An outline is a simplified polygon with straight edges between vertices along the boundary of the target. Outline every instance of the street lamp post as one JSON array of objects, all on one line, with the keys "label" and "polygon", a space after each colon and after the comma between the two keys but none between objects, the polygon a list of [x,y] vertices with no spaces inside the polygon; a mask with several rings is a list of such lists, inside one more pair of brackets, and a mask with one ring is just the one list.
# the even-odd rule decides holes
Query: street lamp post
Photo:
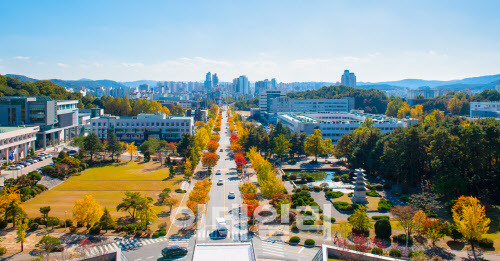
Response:
[{"label": "street lamp post", "polygon": [[67,221],[67,211],[65,211],[65,218],[64,222],[65,226],[65,232],[66,230],[67,224],[66,219]]}]

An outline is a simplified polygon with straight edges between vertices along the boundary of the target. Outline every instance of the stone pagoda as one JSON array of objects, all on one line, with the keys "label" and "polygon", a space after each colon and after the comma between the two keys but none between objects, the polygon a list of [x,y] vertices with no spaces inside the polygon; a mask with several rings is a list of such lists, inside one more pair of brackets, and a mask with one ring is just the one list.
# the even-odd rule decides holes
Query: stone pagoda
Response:
[{"label": "stone pagoda", "polygon": [[353,203],[360,204],[368,204],[368,201],[366,195],[367,188],[366,190],[365,183],[366,179],[364,174],[365,170],[363,169],[356,169],[355,172],[356,176],[355,180],[355,184],[354,193],[352,199],[351,199]]}]

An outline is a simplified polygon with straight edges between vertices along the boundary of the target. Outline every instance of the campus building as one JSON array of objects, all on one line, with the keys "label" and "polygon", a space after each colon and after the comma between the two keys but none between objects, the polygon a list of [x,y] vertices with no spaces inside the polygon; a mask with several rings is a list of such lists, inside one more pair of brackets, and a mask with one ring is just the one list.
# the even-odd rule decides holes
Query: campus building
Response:
[{"label": "campus building", "polygon": [[5,96],[0,98],[0,125],[5,126],[34,125],[39,126],[35,146],[44,149],[52,143],[57,143],[70,140],[78,135],[78,100],[53,100],[49,97],[23,97]]},{"label": "campus building", "polygon": [[37,133],[39,130],[39,126],[12,126],[10,127],[0,127],[0,159],[5,160],[10,160],[9,157],[11,155],[13,156],[12,160],[14,161],[19,160],[26,157],[29,153],[31,149],[35,149],[35,142]]},{"label": "campus building", "polygon": [[473,118],[482,118],[487,117],[500,118],[500,101],[494,101],[492,102],[471,102],[470,105],[470,117]]},{"label": "campus building", "polygon": [[108,115],[90,119],[90,123],[89,132],[96,133],[101,140],[107,139],[108,133],[110,131],[114,131],[118,139],[122,141],[140,143],[150,138],[156,138],[168,140],[177,141],[181,139],[183,133],[193,134],[194,130],[194,121],[193,117],[178,116],[172,115],[168,115],[161,113],[143,113],[135,117],[130,117],[112,116]]},{"label": "campus building", "polygon": [[432,99],[442,95],[446,95],[448,93],[452,91],[453,90],[447,90],[427,89],[409,89],[407,95],[409,100],[410,99],[416,99],[418,95],[419,96],[423,97],[423,99]]},{"label": "campus building", "polygon": [[294,99],[286,97],[279,97],[271,100],[268,104],[268,113],[289,112],[348,112],[355,109],[355,98],[328,99]]},{"label": "campus building", "polygon": [[418,122],[418,120],[412,119],[399,119],[379,114],[371,114],[365,113],[361,110],[353,110],[350,112],[334,112],[312,113],[278,113],[278,120],[293,131],[293,132],[304,133],[308,135],[313,134],[315,129],[320,129],[323,138],[330,138],[334,144],[344,135],[351,132],[358,128],[363,121],[368,117],[373,120],[375,127],[379,128],[381,132],[389,132],[398,127],[405,127]]},{"label": "campus building", "polygon": [[350,70],[345,70],[343,75],[341,77],[341,85],[355,88],[356,86],[356,77],[354,73],[350,72],[348,71]]}]

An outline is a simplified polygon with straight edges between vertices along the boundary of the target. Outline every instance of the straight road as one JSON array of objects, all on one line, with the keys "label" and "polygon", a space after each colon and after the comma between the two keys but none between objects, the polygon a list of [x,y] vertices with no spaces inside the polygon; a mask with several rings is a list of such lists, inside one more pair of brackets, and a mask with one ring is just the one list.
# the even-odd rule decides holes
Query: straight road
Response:
[{"label": "straight road", "polygon": [[[217,152],[220,158],[217,164],[213,169],[211,179],[213,183],[209,194],[210,199],[207,205],[206,213],[202,217],[202,222],[197,233],[197,243],[222,242],[231,242],[248,241],[249,239],[245,213],[240,212],[240,207],[242,203],[242,199],[238,187],[242,182],[237,173],[236,165],[233,159],[230,147],[229,135],[227,119],[227,113],[223,112],[220,135],[219,148]],[[228,229],[228,236],[224,238],[219,237],[217,230],[217,223],[216,218],[225,218]],[[236,198],[232,199],[228,198],[229,192],[234,192]],[[223,181],[223,185],[217,185],[219,180]],[[221,170],[221,175],[216,175],[217,170]]]}]

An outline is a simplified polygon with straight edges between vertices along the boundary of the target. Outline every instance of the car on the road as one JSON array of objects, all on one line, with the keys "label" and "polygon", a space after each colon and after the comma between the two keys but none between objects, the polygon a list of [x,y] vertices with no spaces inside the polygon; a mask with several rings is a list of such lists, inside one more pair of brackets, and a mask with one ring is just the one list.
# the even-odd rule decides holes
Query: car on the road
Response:
[{"label": "car on the road", "polygon": [[12,165],[7,168],[9,170],[17,170],[17,165]]},{"label": "car on the road", "polygon": [[223,185],[223,180],[221,179],[219,179],[217,183],[217,185]]},{"label": "car on the road", "polygon": [[217,170],[216,173],[216,175],[221,175],[221,170]]},{"label": "car on the road", "polygon": [[230,199],[234,199],[235,197],[235,193],[233,192],[229,192],[228,197]]},{"label": "car on the road", "polygon": [[220,152],[223,152],[223,149],[220,149]]},{"label": "car on the road", "polygon": [[22,162],[20,164],[26,167],[31,165],[32,164],[26,161]]},{"label": "car on the road", "polygon": [[162,256],[165,258],[173,258],[180,257],[186,255],[188,251],[187,248],[182,247],[174,245],[164,248],[161,252]]}]

